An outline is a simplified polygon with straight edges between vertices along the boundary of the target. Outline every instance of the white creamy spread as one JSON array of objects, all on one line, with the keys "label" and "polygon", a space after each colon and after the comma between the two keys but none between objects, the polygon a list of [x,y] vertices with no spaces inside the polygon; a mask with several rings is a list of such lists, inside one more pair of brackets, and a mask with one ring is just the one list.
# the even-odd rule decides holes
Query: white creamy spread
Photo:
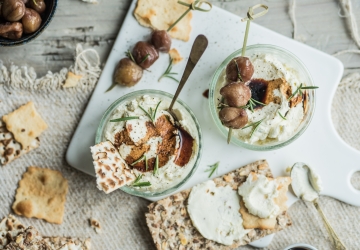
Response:
[{"label": "white creamy spread", "polygon": [[300,198],[307,201],[313,201],[319,197],[319,193],[322,189],[322,183],[320,177],[308,166],[302,163],[296,163],[291,170],[292,188],[295,194]]},{"label": "white creamy spread", "polygon": [[251,230],[245,230],[242,225],[243,220],[239,211],[240,209],[240,201],[237,192],[229,186],[221,187],[216,187],[215,183],[211,180],[210,180],[193,187],[189,196],[187,210],[194,226],[196,227],[203,237],[225,245],[229,245],[233,244],[234,240],[240,240]]},{"label": "white creamy spread", "polygon": [[[157,97],[152,97],[148,95],[144,95],[130,101],[120,104],[110,117],[110,120],[125,117],[135,116],[140,118],[132,120],[117,122],[108,122],[105,131],[105,138],[113,143],[115,142],[115,135],[125,129],[126,129],[126,126],[131,126],[129,136],[135,144],[140,142],[147,134],[146,122],[152,121],[140,107],[147,111],[151,109],[155,110],[158,103],[161,102],[158,108],[154,122],[161,116],[165,114],[172,120],[172,119],[166,110],[169,107],[171,99],[166,97],[160,99]],[[134,170],[135,175],[144,174],[140,182],[150,182],[152,186],[146,187],[135,187],[147,191],[159,191],[167,189],[179,183],[185,178],[192,168],[195,163],[198,152],[198,146],[199,138],[196,126],[190,114],[185,109],[178,109],[177,104],[175,107],[176,113],[182,115],[178,117],[182,127],[191,135],[194,140],[193,149],[193,153],[189,161],[185,166],[181,167],[174,163],[175,155],[171,156],[169,160],[165,165],[158,169],[158,173],[154,176],[152,171],[148,172],[142,172],[135,169]],[[145,154],[148,159],[156,156],[158,146],[162,139],[161,137],[151,137],[145,142],[151,147]],[[122,143],[119,148],[119,153],[124,160],[130,154],[132,146]],[[179,140],[177,136],[176,148],[179,148]]]},{"label": "white creamy spread", "polygon": [[[301,102],[291,109],[289,106],[289,101],[277,88],[273,92],[274,96],[278,96],[282,102],[279,105],[272,102],[265,106],[254,110],[254,112],[246,108],[246,110],[248,117],[248,125],[259,121],[263,119],[261,123],[253,133],[251,136],[251,134],[254,129],[253,125],[244,129],[234,129],[232,135],[250,144],[267,144],[276,141],[284,141],[293,136],[304,117],[303,103]],[[254,67],[253,79],[260,78],[268,81],[280,78],[284,78],[294,92],[301,83],[299,79],[298,72],[279,61],[276,57],[266,54],[254,54],[250,59]],[[216,93],[220,93],[220,88],[226,84],[225,75],[222,84],[218,84]],[[285,121],[279,114],[279,113],[287,119]]]},{"label": "white creamy spread", "polygon": [[274,198],[276,198],[279,194],[277,188],[278,186],[275,180],[269,180],[266,176],[251,173],[248,177],[246,181],[238,188],[238,192],[242,197],[245,205],[249,212],[250,213],[261,218],[272,218],[277,216],[280,211],[279,206],[275,202]]}]

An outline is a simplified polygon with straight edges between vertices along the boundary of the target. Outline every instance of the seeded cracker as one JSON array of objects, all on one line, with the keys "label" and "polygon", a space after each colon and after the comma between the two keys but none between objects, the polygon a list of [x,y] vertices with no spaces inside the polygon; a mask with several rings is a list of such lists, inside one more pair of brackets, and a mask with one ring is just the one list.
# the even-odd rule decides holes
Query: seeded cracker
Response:
[{"label": "seeded cracker", "polygon": [[16,218],[11,215],[9,215],[9,216],[2,219],[0,223],[0,249],[2,249],[17,236],[25,231],[25,226],[20,223]]},{"label": "seeded cracker", "polygon": [[[233,249],[259,239],[267,235],[272,234],[285,228],[291,225],[291,221],[286,211],[277,216],[277,220],[275,229],[269,230],[252,229],[244,238],[239,241],[235,241],[231,246],[226,246],[204,238],[192,224],[191,220],[187,212],[187,199],[190,193],[191,189],[187,189],[157,202],[152,203],[148,206],[150,211],[146,214],[146,221],[156,246],[158,250],[175,249],[218,249],[222,250],[229,249]],[[265,175],[266,177],[273,178],[271,171],[266,160],[262,160],[250,164],[217,178],[213,179],[217,186],[224,186],[229,185],[236,191],[241,183],[245,182],[248,175],[252,172]]]},{"label": "seeded cracker", "polygon": [[126,162],[122,159],[119,153],[115,148],[111,142],[107,141],[106,142],[102,142],[92,147],[91,146],[91,150],[95,171],[97,178],[97,186],[99,190],[103,190],[107,194],[125,185],[132,183],[136,178],[132,170],[128,166]]},{"label": "seeded cracker", "polygon": [[25,172],[21,181],[20,179],[19,185],[12,208],[16,214],[25,216],[29,218],[34,217],[45,220],[51,223],[61,224],[63,219],[66,196],[68,189],[68,183],[61,173],[57,171],[44,168],[33,167],[29,167],[26,173]]},{"label": "seeded cracker", "polygon": [[0,165],[4,165],[8,163],[25,154],[31,150],[36,148],[40,146],[40,142],[38,138],[34,139],[31,144],[31,145],[24,149],[22,148],[20,143],[19,143],[14,139],[13,134],[6,129],[5,123],[3,123],[0,119]]},{"label": "seeded cracker", "polygon": [[15,140],[21,144],[23,149],[25,149],[30,146],[36,137],[40,136],[41,133],[47,128],[47,124],[43,120],[37,112],[33,103],[34,102],[29,102],[13,112],[3,116],[2,119],[5,122],[7,130],[11,132],[14,136]]},{"label": "seeded cracker", "polygon": [[[189,8],[185,6],[178,3],[178,0],[138,0],[134,15],[137,20],[142,26],[149,27],[156,30],[166,30]],[[192,18],[191,10],[169,33],[171,37],[185,41],[189,40],[191,29],[190,23]],[[183,2],[192,3],[192,0],[183,0]]]}]

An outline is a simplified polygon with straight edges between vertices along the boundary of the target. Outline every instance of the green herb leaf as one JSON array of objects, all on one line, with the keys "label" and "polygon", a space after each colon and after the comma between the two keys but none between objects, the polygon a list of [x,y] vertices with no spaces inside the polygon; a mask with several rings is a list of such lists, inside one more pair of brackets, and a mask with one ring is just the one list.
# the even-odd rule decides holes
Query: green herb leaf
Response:
[{"label": "green herb leaf", "polygon": [[139,182],[143,176],[142,174],[137,176],[136,177],[136,178],[134,182],[133,181],[132,186],[138,187],[147,186],[151,186],[151,183],[147,181],[148,182]]},{"label": "green herb leaf", "polygon": [[162,101],[158,102],[157,106],[156,107],[154,111],[150,106],[149,111],[148,113],[140,104],[139,107],[149,118],[150,118],[153,123],[154,123],[156,116],[157,111],[159,106],[161,102]]},{"label": "green herb leaf", "polygon": [[289,100],[290,100],[298,93],[300,93],[302,96],[303,94],[302,90],[311,89],[317,89],[320,87],[316,86],[303,86],[302,82],[300,85],[295,91],[288,99]]},{"label": "green herb leaf", "polygon": [[240,70],[236,61],[235,60],[233,61],[236,66],[238,74],[237,75],[240,81],[243,82],[243,80],[240,73]]},{"label": "green herb leaf", "polygon": [[160,82],[161,79],[165,77],[169,78],[179,83],[179,80],[178,80],[172,76],[170,75],[177,75],[178,73],[171,72],[172,68],[173,60],[170,56],[170,61],[168,66],[164,73],[162,75],[158,80]]},{"label": "green herb leaf", "polygon": [[148,112],[140,105],[139,104],[139,108],[153,121],[152,119],[152,115]]},{"label": "green herb leaf", "polygon": [[305,89],[317,89],[320,87],[316,86],[307,86],[300,88],[304,90]]},{"label": "green herb leaf", "polygon": [[145,166],[147,172],[148,169],[148,164],[146,155],[144,155],[145,157],[144,161],[145,159]]},{"label": "green herb leaf", "polygon": [[135,116],[133,117],[124,117],[110,120],[110,122],[117,122],[131,120],[135,119],[139,119],[139,117]]},{"label": "green herb leaf", "polygon": [[152,118],[153,122],[155,120],[157,111],[159,106],[161,102],[161,100],[157,105],[153,114],[153,120]]},{"label": "green herb leaf", "polygon": [[249,100],[251,100],[255,103],[262,105],[262,106],[266,106],[267,105],[263,103],[252,98]]},{"label": "green herb leaf", "polygon": [[141,64],[146,61],[150,54],[147,54],[142,60],[139,64]]},{"label": "green herb leaf", "polygon": [[114,83],[104,92],[106,93],[112,90],[117,84],[118,83]]},{"label": "green herb leaf", "polygon": [[125,51],[126,56],[131,59],[135,64],[136,62],[131,52],[130,51],[129,49],[126,53]]},{"label": "green herb leaf", "polygon": [[264,119],[260,119],[262,120],[258,121],[256,125],[254,125],[254,127],[250,135],[250,139],[254,133],[260,125],[261,123]]},{"label": "green herb leaf", "polygon": [[217,169],[219,165],[219,162],[217,162],[214,164],[209,166],[209,169],[205,170],[205,172],[210,172],[210,173],[208,177],[209,179]]},{"label": "green herb leaf", "polygon": [[156,175],[158,172],[159,163],[159,159],[158,155],[156,155],[155,166],[154,165],[153,175]]},{"label": "green herb leaf", "polygon": [[146,159],[146,158],[145,154],[137,160],[131,164],[129,165],[133,166],[142,161]]},{"label": "green herb leaf", "polygon": [[287,120],[280,112],[279,110],[278,113],[279,115],[282,119]]}]

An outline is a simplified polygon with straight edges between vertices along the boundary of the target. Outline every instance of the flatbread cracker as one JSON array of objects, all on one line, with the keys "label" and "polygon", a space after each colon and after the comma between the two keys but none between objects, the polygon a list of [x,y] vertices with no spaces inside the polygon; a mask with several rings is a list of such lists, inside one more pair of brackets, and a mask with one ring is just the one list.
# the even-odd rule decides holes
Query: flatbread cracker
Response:
[{"label": "flatbread cracker", "polygon": [[16,218],[11,215],[7,216],[9,217],[5,217],[1,220],[0,225],[0,249],[4,249],[5,246],[10,242],[16,238],[19,234],[24,232],[25,228],[25,226],[20,223]]},{"label": "flatbread cracker", "polygon": [[[179,4],[177,0],[138,0],[134,15],[137,20],[142,26],[149,27],[156,30],[167,30],[189,7]],[[171,37],[185,41],[189,41],[191,30],[191,26],[192,12],[190,11],[169,33]],[[183,0],[183,2],[192,3],[192,0]]]},{"label": "flatbread cracker", "polygon": [[78,82],[82,79],[82,76],[81,75],[77,75],[69,71],[67,74],[67,77],[65,82],[63,86],[61,87],[66,88],[71,88],[77,86]]},{"label": "flatbread cracker", "polygon": [[[277,218],[277,223],[274,229],[258,230],[260,229],[252,229],[244,238],[239,241],[235,241],[231,246],[226,246],[204,238],[192,224],[191,220],[187,212],[187,199],[190,193],[191,189],[187,189],[176,194],[170,196],[157,202],[152,203],[148,206],[150,211],[146,215],[146,221],[154,241],[157,248],[162,250],[169,249],[219,249],[223,250],[236,248],[281,230],[291,225],[291,221],[286,211],[280,214]],[[230,185],[235,191],[245,180],[251,171],[272,178],[273,176],[266,160],[261,160],[250,164],[241,168],[235,170],[223,176],[213,179],[217,186],[223,186]]]},{"label": "flatbread cracker", "polygon": [[122,159],[119,153],[110,141],[105,141],[91,147],[91,151],[92,155],[94,161],[93,162],[97,179],[97,185],[98,189],[103,191],[107,194],[125,185],[132,183],[136,178],[135,174],[133,172],[129,167],[126,162]]},{"label": "flatbread cracker", "polygon": [[7,130],[11,132],[14,136],[15,140],[21,144],[23,149],[25,149],[30,146],[36,137],[40,136],[40,135],[47,127],[47,125],[41,117],[37,112],[33,103],[34,102],[29,102],[11,113],[2,117],[2,120],[5,122]]},{"label": "flatbread cracker", "polygon": [[183,59],[177,49],[174,48],[169,51],[169,55],[171,58],[172,60],[173,58],[173,64],[176,64],[182,61]]},{"label": "flatbread cracker", "polygon": [[[245,206],[243,200],[241,199],[240,213],[241,213],[243,220],[243,225],[245,229],[253,229],[257,228],[262,229],[274,229],[276,225],[276,217],[272,218],[260,218],[257,216],[251,214]],[[278,177],[275,179],[277,183],[278,184],[279,196],[274,199],[276,204],[278,205],[280,209],[280,213],[281,213],[287,210],[287,204],[286,206],[287,196],[288,186],[289,186],[291,182],[291,178],[289,177]]]},{"label": "flatbread cracker", "polygon": [[52,249],[61,250],[90,250],[91,248],[91,243],[90,238],[85,239],[66,237],[43,237],[45,243],[46,242]]},{"label": "flatbread cracker", "polygon": [[16,214],[24,216],[29,218],[34,217],[45,220],[51,223],[61,224],[63,220],[65,200],[68,189],[68,183],[59,171],[52,170],[44,168],[33,167],[29,167],[26,173],[24,173],[22,180],[20,180],[12,208]]},{"label": "flatbread cracker", "polygon": [[34,139],[30,145],[26,148],[22,148],[21,144],[14,139],[13,134],[6,129],[5,123],[0,120],[0,165],[4,165],[29,152],[29,151],[34,149],[40,146],[40,142],[38,138]]}]

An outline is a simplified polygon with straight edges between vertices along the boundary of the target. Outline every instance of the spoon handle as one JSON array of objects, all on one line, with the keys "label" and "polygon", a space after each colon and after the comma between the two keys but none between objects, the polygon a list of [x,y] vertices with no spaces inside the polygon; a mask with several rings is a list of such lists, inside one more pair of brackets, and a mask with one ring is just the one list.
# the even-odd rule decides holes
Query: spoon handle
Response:
[{"label": "spoon handle", "polygon": [[322,218],[326,228],[335,246],[336,250],[345,250],[347,249],[344,244],[340,239],[339,237],[333,228],[330,224],[322,210],[318,202],[318,199],[317,199],[312,202]]},{"label": "spoon handle", "polygon": [[169,107],[170,112],[171,111],[175,102],[179,95],[188,78],[199,60],[206,49],[208,44],[208,42],[207,38],[203,35],[198,35],[193,44],[189,58],[186,65],[185,70],[179,84],[175,94]]}]

